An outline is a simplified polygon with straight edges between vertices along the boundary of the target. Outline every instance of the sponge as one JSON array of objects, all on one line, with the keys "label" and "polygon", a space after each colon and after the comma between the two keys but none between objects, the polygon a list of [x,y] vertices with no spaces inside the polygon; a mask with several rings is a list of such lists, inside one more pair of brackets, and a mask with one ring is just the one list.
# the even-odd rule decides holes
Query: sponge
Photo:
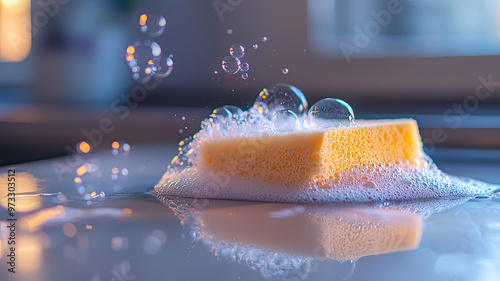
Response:
[{"label": "sponge", "polygon": [[272,183],[279,183],[286,186],[300,183],[329,181],[339,176],[343,172],[355,167],[370,165],[378,165],[386,163],[407,162],[416,166],[423,157],[422,144],[416,121],[412,119],[390,119],[388,120],[357,120],[357,126],[317,131],[303,131],[292,133],[273,135],[230,137],[205,142],[200,148],[198,159],[198,170],[208,172],[223,172],[233,177],[246,178]]}]

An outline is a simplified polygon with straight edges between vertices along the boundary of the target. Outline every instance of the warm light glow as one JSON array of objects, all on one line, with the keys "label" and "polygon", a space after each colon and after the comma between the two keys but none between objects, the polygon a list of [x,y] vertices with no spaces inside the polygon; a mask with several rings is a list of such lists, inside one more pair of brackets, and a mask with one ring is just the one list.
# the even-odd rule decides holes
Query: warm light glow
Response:
[{"label": "warm light glow", "polygon": [[81,183],[82,183],[82,179],[79,177],[75,177],[74,182],[78,184]]},{"label": "warm light glow", "polygon": [[112,145],[111,145],[113,149],[119,149],[120,146],[118,142],[116,141],[112,142]]},{"label": "warm light glow", "polygon": [[9,7],[15,6],[20,4],[21,0],[1,0],[2,5],[7,6],[11,6]]},{"label": "warm light glow", "polygon": [[127,53],[131,55],[135,53],[135,47],[133,46],[129,46],[127,49]]},{"label": "warm light glow", "polygon": [[63,206],[60,205],[55,207],[42,210],[38,212],[22,218],[20,222],[21,226],[26,228],[31,231],[35,231],[39,229],[45,223],[50,220],[54,220],[58,218],[64,217],[66,214],[65,210]]},{"label": "warm light glow", "polygon": [[96,198],[97,197],[97,193],[94,191],[89,195],[93,198]]},{"label": "warm light glow", "polygon": [[[42,246],[43,240],[39,237],[32,235],[27,235],[29,236],[21,235],[16,242],[16,246],[18,259],[19,268],[15,268],[22,274],[32,273],[36,271],[41,268],[42,262],[43,253]],[[34,279],[29,278],[23,279],[25,280]]]},{"label": "warm light glow", "polygon": [[93,226],[91,225],[86,225],[86,229],[92,230],[93,228]]},{"label": "warm light glow", "polygon": [[147,15],[146,14],[142,14],[140,17],[140,24],[141,26],[146,24],[147,19]]},{"label": "warm light glow", "polygon": [[83,166],[81,166],[78,168],[77,168],[76,172],[78,176],[81,176],[87,172],[87,171],[86,167],[82,165]]},{"label": "warm light glow", "polygon": [[148,63],[148,65],[153,65],[154,64],[152,60],[149,60]]},{"label": "warm light glow", "polygon": [[84,153],[88,153],[90,150],[90,145],[86,142],[80,142],[79,146],[79,150]]},{"label": "warm light glow", "polygon": [[77,231],[75,225],[71,223],[67,223],[63,225],[63,233],[68,237],[74,237],[76,235]]},{"label": "warm light glow", "polygon": [[151,69],[149,68],[148,67],[145,71],[146,74],[150,74],[151,73]]},{"label": "warm light glow", "polygon": [[24,60],[28,55],[31,49],[31,0],[0,0],[0,61],[11,62],[16,62]]},{"label": "warm light glow", "polygon": [[123,208],[125,209],[122,209],[123,214],[126,215],[131,215],[133,213],[132,209],[128,208]]},{"label": "warm light glow", "polygon": [[114,174],[118,174],[119,173],[119,169],[117,167],[113,167],[112,169],[112,173]]},{"label": "warm light glow", "polygon": [[130,62],[131,61],[135,58],[134,57],[133,55],[127,55],[126,57],[126,61]]},{"label": "warm light glow", "polygon": [[[39,195],[33,193],[39,193],[38,185],[39,179],[30,174],[26,172],[22,173],[17,172],[15,177],[16,185],[16,195],[15,208],[16,212],[29,212],[37,209],[41,207],[41,200]],[[0,187],[8,187],[8,173],[4,173],[0,175]],[[7,209],[8,207],[8,201],[3,197],[0,201],[0,205]],[[29,193],[31,194],[21,195],[23,193]]]}]

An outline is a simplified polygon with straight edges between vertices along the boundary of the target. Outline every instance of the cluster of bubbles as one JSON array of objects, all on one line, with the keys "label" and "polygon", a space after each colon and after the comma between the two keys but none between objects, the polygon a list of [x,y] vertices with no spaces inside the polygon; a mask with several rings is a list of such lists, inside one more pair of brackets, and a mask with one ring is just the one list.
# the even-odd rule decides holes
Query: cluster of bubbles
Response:
[{"label": "cluster of bubbles", "polygon": [[[222,69],[227,73],[232,75],[237,73],[241,71],[243,80],[248,78],[249,64],[246,62],[241,62],[241,58],[245,55],[245,49],[242,45],[234,44],[230,47],[229,52],[230,56],[225,56],[222,61]],[[254,45],[254,50],[255,48],[258,45]]]},{"label": "cluster of bubbles", "polygon": [[330,128],[343,128],[355,126],[355,119],[353,110],[346,102],[339,99],[329,98],[320,100],[309,109],[307,101],[303,93],[295,86],[284,84],[276,84],[262,90],[251,107],[245,111],[236,106],[228,105],[214,109],[212,113],[201,123],[201,130],[191,137],[187,138],[179,143],[179,154],[173,158],[168,171],[173,172],[194,166],[196,161],[196,152],[204,140],[222,137],[293,133],[299,131],[322,130]]},{"label": "cluster of bubbles", "polygon": [[[126,61],[132,72],[133,79],[139,82],[144,83],[148,81],[153,77],[164,78],[170,75],[173,69],[173,55],[162,55],[162,49],[158,43],[152,40],[138,40],[126,48]],[[162,15],[148,14],[142,14],[139,19],[140,30],[144,33],[151,37],[158,37],[162,35],[166,27],[166,20]]]},{"label": "cluster of bubbles", "polygon": [[129,156],[131,146],[125,142],[113,141],[111,144],[111,149],[110,151],[115,164],[109,171],[102,168],[102,166],[97,158],[94,158],[92,153],[94,149],[88,142],[82,141],[77,144],[75,149],[77,153],[85,162],[76,168],[73,180],[77,193],[81,195],[90,204],[92,200],[98,200],[106,198],[106,190],[110,189],[114,182],[113,190],[116,191],[122,187],[116,183],[119,179],[123,180],[129,175],[129,171],[127,167],[121,167],[117,164],[123,163],[123,159]]}]

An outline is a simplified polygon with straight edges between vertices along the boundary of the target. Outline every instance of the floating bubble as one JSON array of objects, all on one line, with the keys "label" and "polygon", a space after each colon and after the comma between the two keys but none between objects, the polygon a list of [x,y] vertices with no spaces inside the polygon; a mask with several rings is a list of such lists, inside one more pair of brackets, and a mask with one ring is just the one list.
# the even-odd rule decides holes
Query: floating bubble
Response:
[{"label": "floating bubble", "polygon": [[233,74],[237,73],[240,69],[241,63],[239,59],[231,56],[226,56],[222,61],[222,68],[225,72],[229,74]]},{"label": "floating bubble", "polygon": [[232,57],[239,58],[243,57],[245,53],[245,51],[244,47],[238,44],[234,44],[230,47],[229,52]]},{"label": "floating bubble", "polygon": [[254,44],[253,47],[254,50],[258,49],[258,45],[256,44]]},{"label": "floating bubble", "polygon": [[279,110],[273,114],[272,121],[272,128],[274,132],[281,133],[292,132],[300,130],[300,122],[297,116],[293,111],[289,110]]},{"label": "floating bubble", "polygon": [[283,74],[288,74],[289,71],[288,68],[283,68],[282,71]]},{"label": "floating bubble", "polygon": [[162,35],[166,27],[166,19],[162,15],[156,14],[142,14],[139,19],[140,28],[142,32],[147,34],[153,37],[157,37]]},{"label": "floating bubble", "polygon": [[248,73],[242,73],[242,79],[246,79],[244,80],[248,79],[248,75],[249,77]]},{"label": "floating bubble", "polygon": [[266,42],[267,41],[267,37],[263,37],[261,38],[262,42]]},{"label": "floating bubble", "polygon": [[308,117],[309,123],[312,127],[322,128],[341,127],[346,127],[354,125],[355,120],[354,113],[350,105],[344,101],[339,99],[331,98],[326,98],[319,101],[312,106],[308,113]]},{"label": "floating bubble", "polygon": [[168,77],[171,73],[173,69],[173,63],[174,65],[172,58],[168,57],[161,57],[154,60],[154,64],[152,68],[154,76],[156,76],[162,78]]},{"label": "floating bubble", "polygon": [[249,68],[249,64],[246,62],[245,62],[241,64],[240,68],[242,72],[248,72]]},{"label": "floating bubble", "polygon": [[233,32],[233,30],[231,29],[227,29],[226,33],[228,34],[232,34]]},{"label": "floating bubble", "polygon": [[127,47],[126,54],[126,60],[128,64],[132,71],[132,75],[134,79],[140,82],[146,82],[152,77],[153,73],[154,61],[160,57],[161,53],[161,48],[156,42],[148,40],[143,41],[138,39],[134,44]]},{"label": "floating bubble", "polygon": [[257,101],[262,102],[267,105],[268,111],[265,115],[271,118],[273,113],[280,110],[289,110],[296,114],[296,115],[300,115],[307,111],[308,107],[307,101],[305,97],[301,91],[297,87],[286,84],[276,84],[268,88],[264,88],[260,93],[256,100]]}]

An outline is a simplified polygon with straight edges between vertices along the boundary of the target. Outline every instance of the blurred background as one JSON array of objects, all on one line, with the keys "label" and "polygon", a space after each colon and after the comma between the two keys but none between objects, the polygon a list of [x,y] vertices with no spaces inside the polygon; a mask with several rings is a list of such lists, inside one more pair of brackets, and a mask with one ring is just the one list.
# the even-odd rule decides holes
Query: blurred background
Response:
[{"label": "blurred background", "polygon": [[[97,150],[102,143],[121,140],[134,144],[177,142],[197,131],[200,122],[213,108],[227,104],[248,108],[262,88],[278,83],[293,84],[304,92],[310,105],[326,96],[340,98],[351,104],[358,118],[386,118],[409,117],[417,119],[427,151],[432,156],[436,147],[467,149],[480,148],[487,152],[500,147],[500,4],[497,0],[357,0],[353,1],[335,0],[213,0],[209,1],[177,0],[163,1],[141,0],[0,0],[0,156],[0,166],[66,155],[81,141],[92,142]],[[138,60],[140,46],[156,46],[159,58],[170,58],[169,73],[160,78],[134,79],[129,46],[135,47]],[[248,78],[243,80],[241,72],[230,74],[223,71],[221,62],[233,44],[240,44],[246,49],[241,61],[249,63]]]}]

